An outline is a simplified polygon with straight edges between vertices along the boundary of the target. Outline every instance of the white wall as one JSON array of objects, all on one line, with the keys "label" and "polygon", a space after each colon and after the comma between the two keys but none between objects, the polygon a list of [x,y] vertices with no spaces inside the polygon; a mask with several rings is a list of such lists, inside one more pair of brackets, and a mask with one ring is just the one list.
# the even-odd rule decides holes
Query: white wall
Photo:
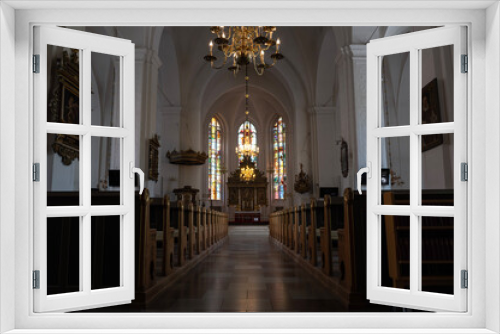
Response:
[{"label": "white wall", "polygon": [[15,176],[15,152],[12,148],[15,136],[15,118],[11,116],[15,109],[14,101],[15,91],[15,69],[13,65],[15,61],[15,13],[11,7],[2,2],[0,6],[0,120],[0,222],[0,256],[2,260],[0,264],[0,316],[0,332],[5,332],[14,328],[15,324],[15,310],[14,306],[15,300],[15,283],[14,232],[16,219],[14,207],[15,203],[16,180]]}]

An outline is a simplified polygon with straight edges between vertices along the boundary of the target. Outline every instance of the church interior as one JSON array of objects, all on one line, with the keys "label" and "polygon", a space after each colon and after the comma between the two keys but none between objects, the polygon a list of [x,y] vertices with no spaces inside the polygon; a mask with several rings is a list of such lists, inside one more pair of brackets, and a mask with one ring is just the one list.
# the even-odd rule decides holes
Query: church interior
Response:
[{"label": "church interior", "polygon": [[[396,26],[342,27],[299,26],[259,27],[103,27],[89,26],[68,28],[131,40],[135,45],[135,162],[145,172],[145,192],[135,194],[135,298],[131,304],[88,310],[94,312],[398,312],[411,310],[371,303],[366,297],[366,177],[357,185],[356,172],[367,164],[367,44],[372,40],[432,28]],[[48,51],[48,92],[47,121],[78,124],[81,51],[51,45]],[[67,206],[80,204],[81,171],[79,135],[47,134],[47,206]],[[77,218],[48,218],[48,295],[78,291],[80,226]],[[453,122],[453,48],[445,46],[422,51],[422,117],[424,123]],[[431,292],[453,294],[453,217],[423,217],[422,289]],[[424,205],[453,205],[453,133],[422,136],[422,196]],[[120,172],[125,173],[120,138],[92,137],[91,148],[91,205],[110,206],[120,204]],[[92,217],[92,290],[120,286],[120,216]],[[120,123],[120,63],[115,56],[92,53],[91,125],[114,126]],[[410,106],[409,53],[386,55],[381,62],[383,124],[392,126],[409,125]],[[409,216],[384,216],[382,236],[382,286],[409,290]],[[382,181],[380,197],[385,204],[408,205],[410,179],[409,137],[382,137],[381,164]]]}]

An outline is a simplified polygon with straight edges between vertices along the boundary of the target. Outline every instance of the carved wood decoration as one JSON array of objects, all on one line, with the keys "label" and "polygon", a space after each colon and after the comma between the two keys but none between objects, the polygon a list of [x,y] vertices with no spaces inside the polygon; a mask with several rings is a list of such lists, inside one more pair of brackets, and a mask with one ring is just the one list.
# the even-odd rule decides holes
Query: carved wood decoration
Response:
[{"label": "carved wood decoration", "polygon": [[178,152],[174,149],[173,151],[168,151],[166,155],[169,160],[171,164],[188,165],[200,165],[204,164],[208,157],[207,153],[198,151],[199,152],[193,151],[195,150],[189,149],[184,151],[182,150]]},{"label": "carved wood decoration", "polygon": [[303,170],[303,166],[301,162],[300,167],[300,173],[297,175],[295,175],[295,179],[294,188],[295,191],[301,194],[303,194],[310,191],[311,189],[311,182],[309,177]]},{"label": "carved wood decoration", "polygon": [[341,171],[344,178],[346,178],[348,175],[349,170],[348,165],[348,143],[343,140],[342,139],[341,148]]},{"label": "carved wood decoration", "polygon": [[255,178],[250,181],[243,181],[241,177],[241,168],[239,168],[231,173],[227,181],[229,197],[228,198],[228,205],[236,207],[236,211],[257,211],[262,206],[267,206],[267,193],[266,189],[268,184],[267,179],[263,172],[257,169],[255,171]]},{"label": "carved wood decoration", "polygon": [[159,165],[159,146],[160,148],[159,138],[157,134],[155,134],[152,139],[149,140],[149,179],[157,182],[158,181],[159,171],[158,173]]},{"label": "carved wood decoration", "polygon": [[[48,108],[48,121],[51,122],[75,124],[79,124],[79,87],[80,83],[79,78],[79,65],[78,50],[72,50],[71,58],[67,51],[63,51],[62,59],[58,59],[52,75],[57,77],[57,86],[53,91]],[[79,157],[79,136],[75,135],[56,134],[56,138],[52,146],[53,151],[61,156],[64,165],[70,165],[74,159]]]}]

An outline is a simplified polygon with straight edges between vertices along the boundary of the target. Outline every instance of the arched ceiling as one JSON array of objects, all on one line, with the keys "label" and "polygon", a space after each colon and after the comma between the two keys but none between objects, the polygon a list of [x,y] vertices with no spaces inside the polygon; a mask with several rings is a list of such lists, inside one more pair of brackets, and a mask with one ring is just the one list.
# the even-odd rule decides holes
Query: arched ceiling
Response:
[{"label": "arched ceiling", "polygon": [[[256,101],[268,95],[272,96],[287,110],[305,110],[312,104],[315,97],[315,92],[318,61],[327,28],[321,27],[278,27],[276,35],[282,40],[282,53],[287,57],[262,76],[257,76],[252,67],[250,70],[250,83],[261,88],[251,97]],[[210,32],[209,27],[166,27],[165,31],[170,30],[175,45],[180,78],[182,109],[199,110],[203,118],[219,98],[227,98],[227,93],[242,85],[244,76],[241,72],[235,79],[226,69],[214,70],[203,60],[203,56],[208,53],[208,43],[213,36]],[[163,64],[172,60],[162,59]],[[332,34],[327,35],[333,39]]]}]

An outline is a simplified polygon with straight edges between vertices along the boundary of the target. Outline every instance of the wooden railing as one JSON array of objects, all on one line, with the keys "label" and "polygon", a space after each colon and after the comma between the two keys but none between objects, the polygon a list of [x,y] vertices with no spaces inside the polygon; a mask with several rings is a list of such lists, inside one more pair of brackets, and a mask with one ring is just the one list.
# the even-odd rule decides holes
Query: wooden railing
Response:
[{"label": "wooden railing", "polygon": [[[284,250],[313,273],[338,294],[340,298],[348,308],[364,307],[366,303],[366,268],[367,264],[366,233],[366,196],[356,194],[348,187],[344,192],[343,198],[332,198],[326,195],[323,203],[313,200],[300,206],[290,208],[271,214],[270,221],[270,236],[282,246]],[[422,287],[424,291],[443,293],[453,293],[453,219],[444,217],[422,217]],[[381,285],[398,288],[409,288],[409,218],[404,216],[382,216],[382,237],[380,250],[382,266]],[[431,191],[427,190],[422,192],[422,205],[453,206],[453,191]],[[409,191],[383,191],[383,205],[409,205]]]},{"label": "wooden railing", "polygon": [[[173,282],[181,277],[207,255],[223,243],[228,233],[228,214],[206,208],[183,203],[179,201],[170,201],[170,197],[158,198],[151,198],[148,189],[144,189],[143,195],[135,194],[135,264],[136,304],[144,304],[155,298]],[[97,216],[92,219],[96,221],[96,227],[92,229],[92,254],[93,258],[92,277],[92,284],[101,288],[119,286],[119,276],[109,277],[110,268],[119,273],[120,265],[119,260],[120,240],[120,220],[115,216]],[[70,240],[78,240],[78,224],[75,228],[67,218],[51,219],[51,227],[55,230],[53,234],[62,237],[48,244],[48,252],[56,256],[74,253]],[[55,293],[78,290],[78,281],[72,278],[78,276],[78,263],[66,258],[51,272],[49,289]],[[58,193],[52,192],[48,194],[48,205],[66,205],[78,203],[79,194],[75,192]],[[92,205],[116,205],[120,203],[120,192],[99,192],[92,192]],[[57,242],[61,240],[68,242]]]},{"label": "wooden railing", "polygon": [[344,197],[331,197],[326,195],[324,201],[312,200],[307,203],[270,214],[270,235],[278,243],[282,245],[283,249],[336,293],[347,308],[355,308],[366,304],[365,284],[366,270],[366,210],[365,206],[366,200],[364,195],[355,195],[349,187],[344,193]]}]

